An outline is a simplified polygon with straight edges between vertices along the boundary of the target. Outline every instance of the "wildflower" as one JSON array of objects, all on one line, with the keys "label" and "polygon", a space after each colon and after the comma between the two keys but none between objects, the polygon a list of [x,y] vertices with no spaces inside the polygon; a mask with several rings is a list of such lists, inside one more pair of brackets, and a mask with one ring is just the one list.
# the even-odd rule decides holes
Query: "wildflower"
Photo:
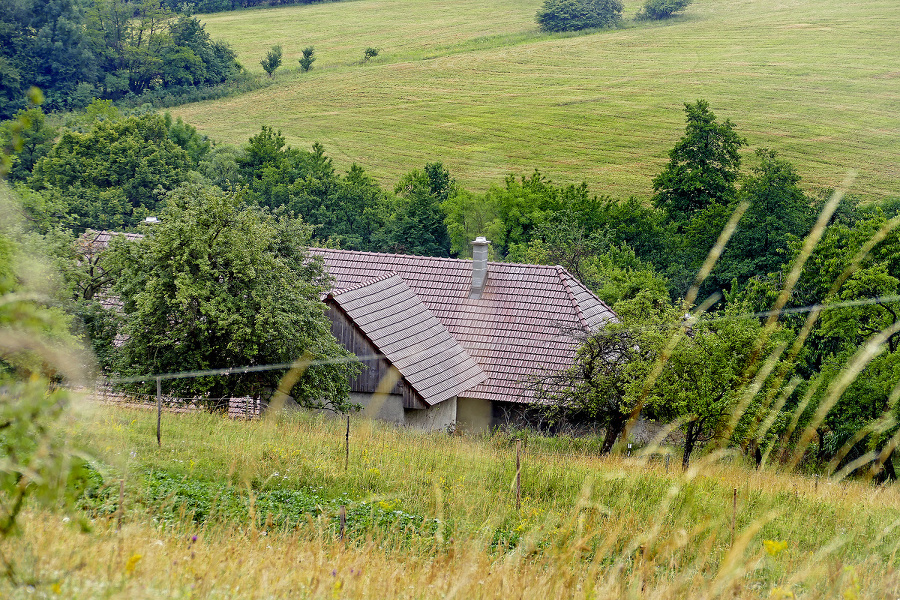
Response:
[{"label": "wildflower", "polygon": [[143,556],[139,554],[133,554],[126,563],[125,568],[125,572],[129,575],[133,573],[138,563]]},{"label": "wildflower", "polygon": [[780,587],[774,587],[770,593],[770,597],[775,600],[785,600],[794,598],[794,594],[791,592]]},{"label": "wildflower", "polygon": [[763,542],[765,549],[768,554],[772,556],[776,556],[780,553],[787,548],[787,541],[764,540]]}]

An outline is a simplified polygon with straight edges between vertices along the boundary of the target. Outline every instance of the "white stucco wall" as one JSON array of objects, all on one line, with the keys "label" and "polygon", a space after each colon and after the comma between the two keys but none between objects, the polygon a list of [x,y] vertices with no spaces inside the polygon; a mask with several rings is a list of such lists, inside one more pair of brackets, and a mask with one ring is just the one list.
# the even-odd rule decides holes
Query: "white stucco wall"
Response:
[{"label": "white stucco wall", "polygon": [[490,401],[481,399],[471,398],[458,398],[457,403],[457,425],[460,431],[470,434],[480,434],[489,433],[492,420],[492,405]]},{"label": "white stucco wall", "polygon": [[455,397],[439,403],[427,409],[408,409],[404,411],[407,425],[413,428],[421,429],[426,431],[445,430],[455,425],[457,418],[457,399]]}]

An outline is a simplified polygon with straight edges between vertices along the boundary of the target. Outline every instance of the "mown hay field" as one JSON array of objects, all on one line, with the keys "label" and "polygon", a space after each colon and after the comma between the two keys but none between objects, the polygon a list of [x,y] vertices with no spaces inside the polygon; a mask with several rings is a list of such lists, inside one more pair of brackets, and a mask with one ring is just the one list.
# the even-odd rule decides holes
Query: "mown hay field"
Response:
[{"label": "mown hay field", "polygon": [[[851,192],[870,199],[900,195],[900,69],[897,62],[896,23],[900,22],[900,4],[890,0],[860,2],[836,0],[696,0],[682,16],[664,23],[636,23],[631,20],[641,3],[626,2],[625,27],[585,34],[548,36],[537,31],[534,19],[539,0],[480,2],[473,0],[359,0],[202,16],[209,33],[232,44],[246,68],[262,74],[260,60],[272,45],[281,44],[286,57],[271,86],[241,96],[177,107],[171,111],[218,141],[241,144],[267,124],[283,131],[292,146],[306,148],[318,140],[342,170],[357,162],[385,186],[393,187],[400,175],[429,161],[442,161],[465,188],[481,190],[511,174],[528,174],[536,168],[559,183],[586,181],[594,192],[621,197],[651,194],[652,181],[684,127],[683,103],[705,98],[720,119],[730,118],[748,141],[748,165],[754,148],[771,147],[795,164],[809,190],[838,187],[849,173],[856,173]],[[317,59],[309,73],[300,73],[297,60],[303,47],[314,46]],[[362,61],[367,46],[381,51],[372,61]]]},{"label": "mown hay field", "polygon": [[[684,473],[661,458],[666,449],[601,458],[595,439],[503,434],[472,438],[406,430],[353,417],[348,464],[345,468],[345,421],[307,413],[248,423],[206,414],[163,415],[161,448],[156,446],[154,412],[84,405],[67,429],[94,469],[92,485],[81,501],[83,514],[30,510],[20,520],[22,535],[5,540],[2,551],[14,565],[19,585],[0,577],[0,596],[14,598],[674,598],[889,598],[900,593],[897,528],[900,523],[900,496],[896,487],[783,473],[772,467],[753,472],[737,454],[707,455]],[[515,501],[515,436],[522,440],[521,509]],[[340,506],[346,507],[346,539],[339,539]],[[119,503],[120,481],[124,481],[124,504]]]}]

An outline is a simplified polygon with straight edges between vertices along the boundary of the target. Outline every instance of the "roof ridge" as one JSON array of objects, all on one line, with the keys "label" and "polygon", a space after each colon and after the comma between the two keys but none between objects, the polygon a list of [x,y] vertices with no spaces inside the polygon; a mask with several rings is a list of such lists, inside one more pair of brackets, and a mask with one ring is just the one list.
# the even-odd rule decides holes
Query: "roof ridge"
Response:
[{"label": "roof ridge", "polygon": [[372,279],[370,279],[353,286],[330,291],[328,295],[333,296],[356,290],[357,290],[390,278],[395,276],[400,278],[401,281],[403,281],[399,274],[393,271],[390,271],[383,275]]},{"label": "roof ridge", "polygon": [[581,324],[586,330],[590,328],[584,316],[579,303],[575,297],[568,280],[564,275],[569,273],[565,268],[560,265],[556,265],[555,267],[560,278],[571,301],[575,308],[576,314]]},{"label": "roof ridge", "polygon": [[[472,263],[474,259],[468,258],[468,259],[445,257],[439,257],[419,255],[391,253],[368,251],[361,251],[345,249],[336,249],[310,246],[306,249],[313,252],[330,252],[350,254],[355,255],[386,256],[411,259],[421,259],[448,262],[461,263]],[[559,265],[545,265],[533,263],[512,262],[500,261],[488,261],[488,264],[499,265],[513,267],[524,267],[535,268],[554,271],[557,267],[564,268]]]}]

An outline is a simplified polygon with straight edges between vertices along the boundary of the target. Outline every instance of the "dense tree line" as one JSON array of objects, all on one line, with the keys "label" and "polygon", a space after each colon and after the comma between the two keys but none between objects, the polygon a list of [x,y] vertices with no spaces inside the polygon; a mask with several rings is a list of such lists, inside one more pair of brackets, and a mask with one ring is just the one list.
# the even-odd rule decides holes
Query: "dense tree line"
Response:
[{"label": "dense tree line", "polygon": [[[704,100],[685,105],[686,125],[646,199],[596,197],[585,184],[557,185],[540,172],[509,177],[480,194],[465,190],[438,161],[408,172],[391,191],[381,188],[358,164],[339,174],[321,144],[306,150],[289,147],[282,133],[266,126],[239,148],[213,144],[186,123],[151,113],[122,114],[108,102],[97,101],[63,130],[50,129],[38,108],[20,112],[16,120],[0,125],[2,143],[20,150],[6,166],[41,242],[59,258],[66,283],[65,301],[106,368],[126,372],[132,363],[158,369],[214,364],[213,354],[233,363],[283,359],[330,337],[312,307],[324,282],[312,271],[290,284],[286,272],[300,272],[305,245],[326,245],[358,250],[466,257],[475,236],[488,236],[493,259],[563,265],[618,312],[621,321],[600,332],[575,332],[582,344],[574,368],[533,383],[550,402],[550,420],[592,422],[605,430],[609,450],[638,413],[681,426],[686,466],[694,449],[705,444],[739,446],[768,459],[792,460],[789,449],[814,443],[815,459],[836,469],[876,461],[893,475],[890,458],[896,441],[900,370],[900,251],[898,202],[828,201],[830,193],[807,194],[793,165],[765,147],[749,154],[735,123],[718,120]],[[167,232],[144,248],[124,243],[101,268],[78,249],[75,238],[87,229]],[[316,388],[341,407],[343,369],[310,374],[298,396],[313,402]],[[296,305],[282,307],[270,297],[251,306],[230,306],[230,297],[254,298],[283,284],[297,290]],[[98,309],[96,291],[113,283],[124,302],[124,318]],[[195,392],[217,396],[274,386],[273,380],[243,378],[227,389],[202,388]],[[272,328],[307,332],[288,350],[263,341],[260,336]],[[286,314],[308,315],[304,326],[254,320]],[[712,263],[707,258],[735,214],[741,216]],[[217,215],[239,229],[207,240]],[[241,269],[274,275],[278,281],[242,281]],[[183,263],[162,267],[154,257],[177,256],[176,247],[185,249]],[[124,330],[132,341],[120,351],[110,351],[112,338]],[[228,281],[244,291],[217,295],[212,281]],[[162,318],[178,324],[184,310],[194,311],[179,329],[147,321]],[[215,336],[236,341],[226,353],[207,340]],[[246,256],[231,255],[234,239],[248,239]],[[337,357],[337,346],[324,345],[312,354]],[[793,311],[771,320],[766,312],[774,306]],[[140,223],[152,214],[163,221],[149,229]],[[173,355],[159,350],[169,344],[180,349]],[[158,304],[173,295],[181,305]],[[803,250],[811,233],[818,242]],[[847,369],[860,375],[846,382]]]},{"label": "dense tree line", "polygon": [[0,118],[9,119],[17,110],[26,108],[26,91],[33,86],[40,88],[45,96],[44,106],[52,110],[82,108],[96,98],[119,99],[161,89],[177,93],[186,89],[223,83],[242,71],[233,51],[223,42],[212,40],[198,20],[190,16],[177,16],[160,0],[13,0],[0,3]]}]

